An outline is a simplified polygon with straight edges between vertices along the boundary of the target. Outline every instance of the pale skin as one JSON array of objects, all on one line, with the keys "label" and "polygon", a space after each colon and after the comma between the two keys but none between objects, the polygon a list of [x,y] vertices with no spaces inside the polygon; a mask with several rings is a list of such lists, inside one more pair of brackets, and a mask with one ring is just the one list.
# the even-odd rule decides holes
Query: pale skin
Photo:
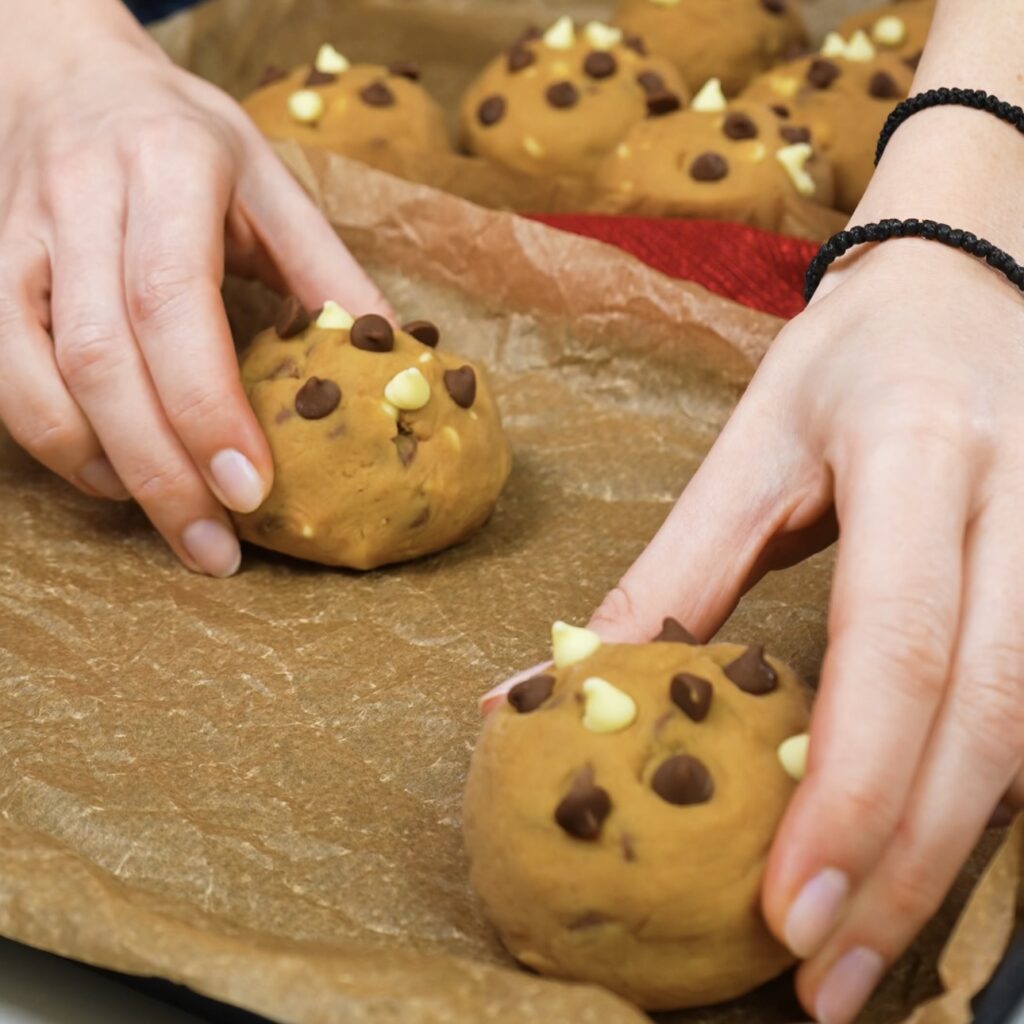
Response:
[{"label": "pale skin", "polygon": [[[775,933],[805,959],[797,983],[806,1009],[826,1024],[848,1024],[880,977],[938,905],[995,808],[1024,805],[1024,598],[1020,591],[1019,524],[1024,492],[1024,300],[1005,280],[962,254],[908,239],[849,256],[830,272],[809,310],[783,330],[714,448],[655,539],[595,614],[592,626],[609,639],[644,641],[672,614],[703,639],[713,635],[747,587],[768,569],[800,559],[841,534],[826,655],[812,733],[811,764],[775,843],[765,888],[764,912]],[[220,577],[236,571],[240,554],[225,508],[256,508],[273,483],[269,450],[241,390],[219,289],[225,268],[255,276],[315,307],[332,297],[355,313],[388,310],[382,298],[231,99],[168,63],[116,0],[2,0],[0,49],[6,102],[0,106],[0,275],[0,420],[38,461],[93,497],[135,498],[185,566]],[[1024,259],[1024,194],[1019,186],[1023,139],[984,113],[943,108],[920,114],[899,131],[852,223],[893,216],[929,217],[974,231]],[[1024,105],[1018,40],[1024,36],[1024,10],[1018,0],[987,0],[983,19],[974,0],[943,0],[914,88],[963,84]]]}]

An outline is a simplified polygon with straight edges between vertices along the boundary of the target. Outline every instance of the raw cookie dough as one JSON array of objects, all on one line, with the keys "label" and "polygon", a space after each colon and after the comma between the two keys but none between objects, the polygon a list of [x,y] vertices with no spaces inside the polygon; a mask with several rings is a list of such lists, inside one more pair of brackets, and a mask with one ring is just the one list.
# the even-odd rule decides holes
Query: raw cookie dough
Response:
[{"label": "raw cookie dough", "polygon": [[876,53],[863,31],[846,42],[837,36],[829,37],[846,47],[847,56],[841,56],[827,44],[822,53],[787,63],[757,78],[743,94],[743,98],[781,106],[788,110],[795,122],[808,125],[815,143],[834,165],[836,184],[836,207],[851,213],[862,196],[874,169],[874,155],[878,136],[890,112],[908,93],[914,74],[901,59]]},{"label": "raw cookie dough", "polygon": [[[351,65],[327,44],[319,52],[313,65],[304,65],[288,73],[267,69],[267,82],[245,99],[243,106],[264,134],[273,139],[291,139],[304,143],[314,143],[343,154],[358,156],[376,148],[393,147],[426,151],[450,151],[451,145],[441,108],[418,83],[418,71],[410,62],[398,62],[388,67],[373,65]],[[337,71],[323,71],[319,68],[337,68]]]},{"label": "raw cookie dough", "polygon": [[[513,688],[487,719],[472,759],[464,810],[465,832],[473,885],[512,956],[539,973],[604,985],[647,1009],[669,1009],[731,999],[776,976],[792,962],[791,955],[770,936],[759,909],[759,892],[770,842],[796,784],[781,763],[778,747],[807,728],[810,695],[788,667],[756,649],[732,644],[697,645],[670,619],[660,640],[644,645],[604,645],[590,632],[555,624],[555,666]],[[790,744],[785,753],[791,771],[801,752]]]},{"label": "raw cookie dough", "polygon": [[275,465],[275,486],[263,505],[251,514],[234,516],[242,539],[299,558],[358,569],[368,569],[434,552],[463,540],[488,520],[510,471],[510,454],[496,405],[482,371],[437,346],[439,330],[427,321],[416,321],[397,331],[375,314],[353,319],[331,302],[314,322],[293,298],[283,306],[276,327],[259,334],[241,359],[242,383],[269,441]]},{"label": "raw cookie dough", "polygon": [[597,177],[599,185],[613,195],[616,212],[644,212],[648,203],[668,215],[741,222],[770,230],[779,230],[787,210],[804,199],[830,206],[834,199],[832,167],[815,151],[810,130],[792,119],[783,107],[776,111],[763,104],[735,101],[717,111],[686,110],[637,125],[602,166]]},{"label": "raw cookie dough", "polygon": [[508,51],[493,60],[470,85],[462,100],[460,113],[461,139],[466,150],[529,175],[561,174],[588,177],[602,158],[613,149],[632,126],[646,118],[670,112],[685,104],[688,95],[676,72],[665,59],[646,56],[641,44],[600,23],[592,22],[578,29],[568,17],[560,19],[543,34],[529,30]]},{"label": "raw cookie dough", "polygon": [[915,67],[925,44],[935,10],[936,0],[902,0],[902,2],[885,4],[849,18],[841,24],[839,32],[848,38],[858,30],[865,30],[880,53],[903,57],[911,68]]},{"label": "raw cookie dough", "polygon": [[734,96],[758,73],[802,50],[806,43],[806,34],[796,0],[630,0],[619,0],[613,21],[625,30],[646,40],[652,51],[669,57],[691,90],[695,91],[711,77],[720,78],[727,96]]}]

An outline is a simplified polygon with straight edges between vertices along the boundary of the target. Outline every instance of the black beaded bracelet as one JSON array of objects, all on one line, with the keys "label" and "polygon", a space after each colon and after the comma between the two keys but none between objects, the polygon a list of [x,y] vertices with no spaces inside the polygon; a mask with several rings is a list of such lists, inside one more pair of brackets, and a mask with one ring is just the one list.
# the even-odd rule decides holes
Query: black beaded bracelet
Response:
[{"label": "black beaded bracelet", "polygon": [[969,232],[930,220],[906,219],[888,219],[850,228],[833,235],[819,250],[807,269],[805,280],[804,299],[809,302],[831,264],[854,246],[870,242],[882,242],[895,238],[917,237],[928,240],[934,240],[982,259],[1005,276],[1011,283],[1024,293],[1024,268],[1009,255],[990,242]]},{"label": "black beaded bracelet", "polygon": [[876,149],[875,160],[876,166],[893,134],[908,118],[923,110],[944,105],[957,105],[989,113],[1009,124],[1024,135],[1024,109],[1006,102],[982,90],[943,87],[927,91],[908,98],[897,105],[889,115],[879,137]]}]

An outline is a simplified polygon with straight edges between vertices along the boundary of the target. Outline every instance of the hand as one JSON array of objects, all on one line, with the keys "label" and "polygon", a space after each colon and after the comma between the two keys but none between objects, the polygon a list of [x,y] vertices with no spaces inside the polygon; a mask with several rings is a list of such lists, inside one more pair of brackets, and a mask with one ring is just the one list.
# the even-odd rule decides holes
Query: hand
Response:
[{"label": "hand", "polygon": [[311,309],[332,297],[354,312],[388,311],[385,302],[237,105],[219,90],[173,66],[115,0],[4,0],[0,21],[0,59],[5,69],[5,101],[0,111],[0,267],[0,418],[15,439],[42,463],[93,497],[135,498],[185,566],[217,577],[232,574],[239,564],[239,547],[224,506],[244,513],[258,507],[273,484],[270,450],[242,390],[220,291],[224,270],[258,276],[278,291],[295,293]]},{"label": "hand", "polygon": [[642,642],[657,633],[663,616],[674,615],[699,637],[710,638],[755,580],[828,544],[839,526],[840,542],[829,620],[829,643],[813,718],[809,772],[788,810],[771,855],[764,893],[764,913],[777,936],[805,959],[797,983],[803,1004],[823,1024],[848,1024],[880,978],[938,907],[1001,799],[1016,809],[1024,805],[1024,550],[1019,542],[1024,490],[1024,301],[1002,277],[964,254],[917,240],[895,241],[846,260],[827,275],[813,304],[780,334],[724,431],[656,537],[595,614],[591,626],[610,639]]}]

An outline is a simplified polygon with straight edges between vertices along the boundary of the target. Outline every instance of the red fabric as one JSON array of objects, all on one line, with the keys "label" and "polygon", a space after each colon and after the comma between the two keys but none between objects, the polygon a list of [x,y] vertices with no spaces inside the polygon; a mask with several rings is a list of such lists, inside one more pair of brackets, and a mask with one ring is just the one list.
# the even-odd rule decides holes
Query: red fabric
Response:
[{"label": "red fabric", "polygon": [[624,217],[586,214],[540,215],[533,218],[556,228],[613,244],[669,276],[695,281],[712,291],[759,310],[790,319],[803,308],[802,294],[804,273],[817,248],[814,243],[745,226],[721,222]]}]

